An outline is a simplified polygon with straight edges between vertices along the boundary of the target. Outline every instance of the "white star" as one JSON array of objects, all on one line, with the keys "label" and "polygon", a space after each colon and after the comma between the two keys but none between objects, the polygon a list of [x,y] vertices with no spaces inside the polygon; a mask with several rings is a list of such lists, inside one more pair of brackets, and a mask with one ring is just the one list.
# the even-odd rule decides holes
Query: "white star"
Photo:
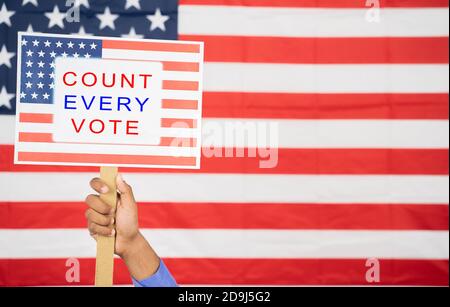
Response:
[{"label": "white star", "polygon": [[89,36],[93,34],[91,34],[86,32],[83,26],[80,26],[79,31],[76,33],[79,35],[85,35]]},{"label": "white star", "polygon": [[20,94],[20,98],[22,99],[26,97],[26,93],[22,92]]},{"label": "white star", "polygon": [[74,45],[75,44],[70,41],[67,45],[68,45],[68,48],[73,48]]},{"label": "white star", "polygon": [[56,47],[61,48],[63,44],[61,44],[63,43],[59,41],[57,42],[56,43]]},{"label": "white star", "polygon": [[43,78],[44,76],[44,74],[41,70],[38,74],[38,78]]},{"label": "white star", "polygon": [[27,51],[26,52],[28,57],[31,57],[32,56],[34,52],[30,50],[29,50]]},{"label": "white star", "polygon": [[33,28],[31,24],[29,24],[29,26],[27,28],[26,32],[29,33],[33,33],[34,32]]},{"label": "white star", "polygon": [[45,63],[41,61],[39,62],[38,63],[39,68],[43,68]]},{"label": "white star", "polygon": [[49,64],[51,68],[55,68],[55,64],[56,63],[53,62],[49,63]]},{"label": "white star", "polygon": [[31,43],[33,43],[33,47],[34,45],[35,47],[39,45],[39,41],[37,40],[35,40]]},{"label": "white star", "polygon": [[31,94],[33,99],[37,99],[38,94],[34,92]]},{"label": "white star", "polygon": [[91,58],[91,55],[88,53],[87,53],[83,56],[87,59]]},{"label": "white star", "polygon": [[52,12],[50,13],[45,13],[45,16],[49,19],[49,23],[48,27],[49,29],[55,26],[57,26],[61,28],[62,29],[64,29],[64,20],[66,16],[66,14],[60,12],[58,7],[56,4]]},{"label": "white star", "polygon": [[139,10],[140,9],[141,9],[139,1],[141,0],[126,0],[125,9],[129,9],[129,8],[133,7]]},{"label": "white star", "polygon": [[50,83],[49,86],[50,89],[54,89],[55,85],[54,83]]},{"label": "white star", "polygon": [[22,47],[23,46],[26,46],[28,42],[29,41],[27,41],[23,38],[21,42]]},{"label": "white star", "polygon": [[122,37],[127,38],[142,38],[145,36],[143,35],[137,34],[134,28],[135,27],[131,27],[130,32],[127,34],[123,34]]},{"label": "white star", "polygon": [[161,11],[158,7],[154,15],[148,15],[147,18],[151,23],[151,26],[150,31],[152,31],[158,28],[162,30],[162,31],[166,31],[165,22],[167,22],[170,18],[169,16],[161,14]]},{"label": "white star", "polygon": [[45,52],[41,50],[41,51],[38,52],[39,57],[44,57],[45,56]]},{"label": "white star", "polygon": [[50,95],[48,93],[44,93],[43,96],[44,99],[48,100]]},{"label": "white star", "polygon": [[79,45],[80,50],[81,49],[84,49],[85,47],[85,45],[82,41]]},{"label": "white star", "polygon": [[75,58],[79,58],[79,54],[78,53],[74,53],[73,56]]},{"label": "white star", "polygon": [[55,58],[56,56],[56,54],[53,50],[50,54],[51,58]]},{"label": "white star", "polygon": [[86,8],[90,8],[88,0],[75,0],[75,5],[76,7],[84,5],[82,6],[85,6]]},{"label": "white star", "polygon": [[95,43],[92,43],[90,46],[91,49],[95,50],[97,46]]},{"label": "white star", "polygon": [[27,67],[32,67],[33,63],[32,61],[28,60],[26,63]]},{"label": "white star", "polygon": [[53,72],[49,74],[49,76],[50,78],[54,79],[55,75]]},{"label": "white star", "polygon": [[32,78],[33,73],[29,71],[27,72],[26,73],[26,77],[28,78]]},{"label": "white star", "polygon": [[23,0],[22,5],[23,6],[24,6],[28,3],[30,3],[37,7],[38,7],[38,3],[37,0]]},{"label": "white star", "polygon": [[11,68],[11,61],[10,61],[15,55],[15,53],[9,52],[8,52],[6,47],[4,44],[0,52],[0,66],[5,65],[9,68]]},{"label": "white star", "polygon": [[112,28],[110,29],[115,30],[115,23],[114,25],[115,20],[120,16],[116,14],[111,14],[109,7],[106,7],[104,13],[102,14],[96,14],[97,18],[100,20],[100,24],[99,29],[101,30],[107,27]]},{"label": "white star", "polygon": [[26,84],[25,82],[26,88],[31,88],[32,87],[32,83],[28,81]]},{"label": "white star", "polygon": [[9,109],[11,109],[11,107],[10,100],[16,95],[12,94],[9,94],[6,89],[7,88],[3,86],[0,92],[0,107],[3,106],[4,106]]},{"label": "white star", "polygon": [[37,85],[39,89],[43,89],[44,84],[41,82],[40,81]]},{"label": "white star", "polygon": [[11,26],[11,22],[10,18],[16,13],[13,11],[8,11],[5,3],[4,2],[0,11],[0,25],[4,23],[9,26]]},{"label": "white star", "polygon": [[64,58],[67,58],[68,54],[64,52],[60,55]]},{"label": "white star", "polygon": [[45,47],[50,47],[51,43],[51,42],[47,40],[47,41],[44,42]]}]

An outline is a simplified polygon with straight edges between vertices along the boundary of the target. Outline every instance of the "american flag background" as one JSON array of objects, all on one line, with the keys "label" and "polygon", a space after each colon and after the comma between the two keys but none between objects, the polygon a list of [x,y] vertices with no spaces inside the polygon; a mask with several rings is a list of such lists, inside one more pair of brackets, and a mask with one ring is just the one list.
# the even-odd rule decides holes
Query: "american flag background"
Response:
[{"label": "american flag background", "polygon": [[[17,31],[204,41],[205,47],[203,125],[213,124],[275,122],[279,130],[278,164],[273,168],[260,168],[258,157],[202,157],[201,170],[156,170],[123,168],[124,177],[134,188],[140,211],[140,224],[145,234],[181,285],[371,285],[366,278],[368,259],[378,259],[380,266],[380,285],[448,285],[449,269],[449,155],[448,101],[449,83],[448,33],[449,29],[448,0],[141,0],[77,0],[82,22],[67,22],[65,1],[27,0],[0,0],[0,285],[92,285],[94,281],[95,245],[86,229],[84,197],[89,193],[88,180],[98,175],[98,167],[29,166],[13,165],[17,47]],[[81,283],[69,284],[65,279],[67,258],[80,259]],[[115,284],[130,284],[131,280],[123,261],[116,259]],[[224,150],[230,145],[224,139],[218,139]],[[251,151],[251,143],[240,146]]]}]

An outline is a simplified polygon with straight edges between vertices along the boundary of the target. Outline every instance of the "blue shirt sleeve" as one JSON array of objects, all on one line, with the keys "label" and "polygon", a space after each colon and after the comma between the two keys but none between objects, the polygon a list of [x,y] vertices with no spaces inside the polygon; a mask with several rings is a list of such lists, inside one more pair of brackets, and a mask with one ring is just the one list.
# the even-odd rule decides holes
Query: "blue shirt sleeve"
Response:
[{"label": "blue shirt sleeve", "polygon": [[138,281],[133,278],[133,283],[135,287],[178,287],[178,286],[175,280],[162,260],[160,260],[160,265],[156,273],[150,277],[146,279],[139,281]]}]

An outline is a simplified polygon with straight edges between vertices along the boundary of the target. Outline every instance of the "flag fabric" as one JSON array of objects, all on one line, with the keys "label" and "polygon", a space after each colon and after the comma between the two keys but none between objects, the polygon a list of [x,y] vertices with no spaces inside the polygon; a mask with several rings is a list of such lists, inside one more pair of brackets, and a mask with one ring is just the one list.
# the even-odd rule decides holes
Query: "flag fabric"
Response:
[{"label": "flag fabric", "polygon": [[[186,42],[154,40],[150,41],[107,38],[98,37],[92,40],[83,36],[38,34],[30,35],[21,33],[19,38],[20,68],[20,79],[19,103],[17,107],[16,146],[15,161],[19,164],[89,165],[96,166],[102,165],[181,168],[198,168],[200,159],[200,127],[198,123],[201,118],[201,86],[203,46],[195,42]],[[131,117],[137,128],[139,120],[152,120],[158,123],[150,125],[140,124],[141,135],[134,137],[127,143],[111,143],[115,138],[105,137],[105,133],[92,134],[84,137],[79,136],[87,121],[94,122],[105,131],[108,120],[113,117],[125,122],[125,116],[133,110],[132,103],[137,106],[136,99],[140,99],[141,108],[151,104],[151,109]],[[78,69],[78,79],[74,77],[75,73],[70,70],[71,83],[85,82],[83,73],[89,77],[86,82],[92,90],[92,96],[86,90],[82,96],[70,95],[65,90],[58,88],[56,58],[75,62],[63,62],[60,69]],[[84,107],[84,113],[101,108],[101,90],[109,90],[108,95],[113,87],[121,87],[121,96],[117,97],[109,96],[107,111],[88,115],[84,114],[78,119],[71,118],[72,122],[63,114],[68,113],[65,105],[69,99],[72,110],[77,108],[77,98]],[[138,71],[125,73],[125,78],[117,70],[105,72],[106,67],[127,65],[129,71],[135,69],[142,69],[142,73],[148,73],[149,66],[157,60],[162,66],[162,72],[156,71],[158,76],[143,79]],[[131,97],[133,91],[144,84],[148,91],[160,86],[151,97],[149,93],[144,97]],[[80,59],[87,60],[86,72],[80,68]],[[71,131],[79,129],[76,134],[67,136],[67,122]],[[114,132],[118,134],[120,123],[115,123]],[[155,113],[162,118],[149,118],[150,113]],[[58,91],[63,95],[55,97]],[[64,67],[72,63],[72,68]],[[92,65],[98,66],[97,70],[93,69]],[[98,76],[93,71],[99,71]]]},{"label": "flag fabric", "polygon": [[[224,155],[210,157],[204,149],[201,170],[122,169],[124,176],[134,187],[139,204],[141,228],[181,285],[448,285],[449,256],[448,103],[449,82],[448,35],[448,0],[396,0],[366,1],[352,0],[200,0],[160,1],[79,1],[82,23],[70,23],[61,16],[67,9],[61,0],[56,6],[44,0],[0,1],[0,163],[0,285],[69,285],[65,278],[67,258],[76,258],[80,260],[81,284],[93,284],[95,247],[85,227],[83,198],[89,193],[88,180],[99,172],[95,167],[21,166],[13,165],[15,108],[16,34],[31,26],[34,31],[57,33],[88,33],[104,36],[135,36],[205,42],[203,126],[220,127],[235,125],[238,134],[243,135],[246,125],[274,122],[279,134],[277,164],[271,168],[260,168],[260,157],[248,155],[229,157],[224,154],[234,148],[250,153],[255,145],[244,138],[236,146],[221,135],[214,138]],[[123,263],[118,258],[115,273],[115,284],[130,284],[131,280]],[[378,266],[379,283],[372,273]]]}]

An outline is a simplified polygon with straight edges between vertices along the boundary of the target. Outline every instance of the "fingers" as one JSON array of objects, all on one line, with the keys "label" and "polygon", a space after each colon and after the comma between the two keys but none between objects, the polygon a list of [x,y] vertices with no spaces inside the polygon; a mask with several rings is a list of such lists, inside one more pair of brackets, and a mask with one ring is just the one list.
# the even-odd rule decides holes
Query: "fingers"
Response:
[{"label": "fingers", "polygon": [[103,226],[90,222],[88,225],[89,233],[90,231],[91,236],[101,235],[102,236],[113,236],[115,235],[115,231],[113,227],[114,226]]},{"label": "fingers", "polygon": [[92,195],[87,196],[86,201],[87,204],[90,208],[99,213],[105,215],[113,214],[113,208],[101,200],[99,196],[90,194]]},{"label": "fingers", "polygon": [[135,201],[133,193],[132,187],[126,183],[123,179],[123,177],[119,174],[116,181],[118,191],[120,192],[120,204],[124,206],[133,205],[135,204]]},{"label": "fingers", "polygon": [[90,181],[90,186],[97,192],[101,194],[104,194],[108,192],[109,190],[108,186],[99,178],[95,178]]},{"label": "fingers", "polygon": [[97,224],[98,225],[103,226],[107,226],[114,225],[115,220],[113,216],[109,215],[104,215],[99,213],[92,209],[88,209],[85,214],[86,218],[87,218],[88,222]]}]

